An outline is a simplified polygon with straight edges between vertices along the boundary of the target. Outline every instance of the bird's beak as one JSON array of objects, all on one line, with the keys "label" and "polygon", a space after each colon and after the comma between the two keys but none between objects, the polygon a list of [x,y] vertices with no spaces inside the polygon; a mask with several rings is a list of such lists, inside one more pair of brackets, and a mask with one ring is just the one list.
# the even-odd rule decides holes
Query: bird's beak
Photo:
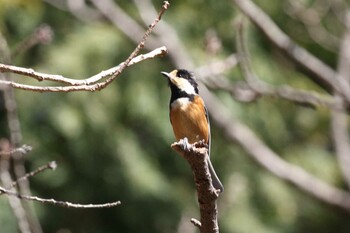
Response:
[{"label": "bird's beak", "polygon": [[169,73],[165,72],[161,72],[161,74],[165,76],[167,78],[169,78]]},{"label": "bird's beak", "polygon": [[176,86],[178,82],[177,79],[179,78],[175,77],[174,78],[173,72],[168,73],[166,72],[161,72],[161,74],[165,76],[168,80],[169,82],[175,84]]}]

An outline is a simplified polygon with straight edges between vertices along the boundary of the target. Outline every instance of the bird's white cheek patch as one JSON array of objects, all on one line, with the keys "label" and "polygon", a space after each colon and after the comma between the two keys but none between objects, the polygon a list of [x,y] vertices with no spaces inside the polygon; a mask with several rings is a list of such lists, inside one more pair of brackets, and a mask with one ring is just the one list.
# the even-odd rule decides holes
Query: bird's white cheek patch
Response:
[{"label": "bird's white cheek patch", "polygon": [[182,79],[179,79],[176,85],[177,85],[179,89],[187,93],[188,94],[196,94],[195,91],[194,87],[186,80]]}]

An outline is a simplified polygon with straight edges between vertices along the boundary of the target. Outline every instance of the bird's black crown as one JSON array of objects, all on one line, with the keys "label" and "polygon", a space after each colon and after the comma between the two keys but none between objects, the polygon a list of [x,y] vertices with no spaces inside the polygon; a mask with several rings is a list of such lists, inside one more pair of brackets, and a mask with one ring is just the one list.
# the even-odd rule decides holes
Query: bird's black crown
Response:
[{"label": "bird's black crown", "polygon": [[177,72],[177,76],[181,78],[183,78],[189,81],[192,86],[193,86],[197,94],[198,94],[198,84],[195,79],[195,78],[192,73],[184,69],[179,69]]}]

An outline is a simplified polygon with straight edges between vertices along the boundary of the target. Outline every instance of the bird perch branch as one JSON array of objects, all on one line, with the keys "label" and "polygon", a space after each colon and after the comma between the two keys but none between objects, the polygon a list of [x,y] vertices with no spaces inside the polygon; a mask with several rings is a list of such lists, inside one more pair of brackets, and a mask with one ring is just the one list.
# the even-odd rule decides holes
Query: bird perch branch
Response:
[{"label": "bird perch branch", "polygon": [[200,223],[194,220],[190,220],[199,228],[201,233],[218,233],[219,229],[217,219],[217,213],[218,213],[216,201],[219,195],[218,193],[212,185],[212,181],[209,170],[207,159],[208,153],[208,149],[207,145],[203,142],[198,142],[193,144],[189,144],[185,137],[184,139],[172,144],[172,148],[186,159],[190,165],[193,172],[197,190],[198,199],[200,210]]}]

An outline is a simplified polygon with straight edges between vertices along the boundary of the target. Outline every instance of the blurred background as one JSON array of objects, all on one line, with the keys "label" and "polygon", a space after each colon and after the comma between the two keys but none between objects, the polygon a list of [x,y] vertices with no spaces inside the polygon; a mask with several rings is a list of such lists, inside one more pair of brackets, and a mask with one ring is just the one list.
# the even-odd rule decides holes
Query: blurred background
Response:
[{"label": "blurred background", "polygon": [[[191,69],[222,102],[230,115],[249,127],[270,148],[286,161],[300,167],[316,177],[340,189],[348,190],[336,157],[330,131],[330,110],[326,107],[315,108],[268,96],[245,101],[236,100],[231,92],[219,87],[220,83],[241,84],[244,80],[236,63],[236,20],[243,15],[232,1],[198,0],[194,1],[170,1],[171,5],[147,42],[142,54],[164,45],[169,49],[169,55],[144,61],[126,69],[119,78],[100,92],[42,93],[14,90],[21,138],[17,143],[31,145],[34,149],[25,156],[23,163],[27,173],[53,160],[59,165],[55,171],[46,171],[30,179],[30,190],[33,195],[78,203],[102,203],[120,200],[122,205],[108,209],[71,209],[38,203],[29,203],[30,218],[37,219],[36,229],[31,232],[61,233],[80,232],[108,233],[113,232],[197,232],[189,221],[193,217],[198,218],[198,207],[192,173],[186,161],[169,148],[174,139],[168,116],[168,107],[170,95],[166,80],[159,73],[179,68]],[[129,56],[162,5],[162,1],[62,0],[0,0],[0,27],[3,55],[6,47],[12,56],[11,62],[2,55],[2,62],[33,69],[44,73],[57,74],[76,79],[84,79],[119,64]],[[250,158],[242,147],[225,136],[222,129],[212,120],[212,161],[226,189],[218,200],[219,212],[219,224],[221,232],[251,233],[350,232],[349,212],[323,202],[272,174]],[[274,1],[254,0],[286,34],[325,63],[336,69],[340,42],[345,29],[341,18],[347,8],[347,2],[339,0],[292,0]],[[247,20],[245,33],[254,72],[265,82],[275,85],[286,85],[327,95],[327,88],[315,82],[290,59],[268,41],[261,31]],[[20,232],[16,216],[6,196],[0,195],[0,233]],[[11,140],[5,97],[3,93],[0,97],[0,138]],[[22,42],[39,29],[45,28],[43,41],[26,49]],[[52,85],[38,83],[23,76],[11,75],[18,82],[36,85]],[[12,161],[9,165],[13,178],[15,173]],[[211,110],[211,114],[225,114]]]}]

